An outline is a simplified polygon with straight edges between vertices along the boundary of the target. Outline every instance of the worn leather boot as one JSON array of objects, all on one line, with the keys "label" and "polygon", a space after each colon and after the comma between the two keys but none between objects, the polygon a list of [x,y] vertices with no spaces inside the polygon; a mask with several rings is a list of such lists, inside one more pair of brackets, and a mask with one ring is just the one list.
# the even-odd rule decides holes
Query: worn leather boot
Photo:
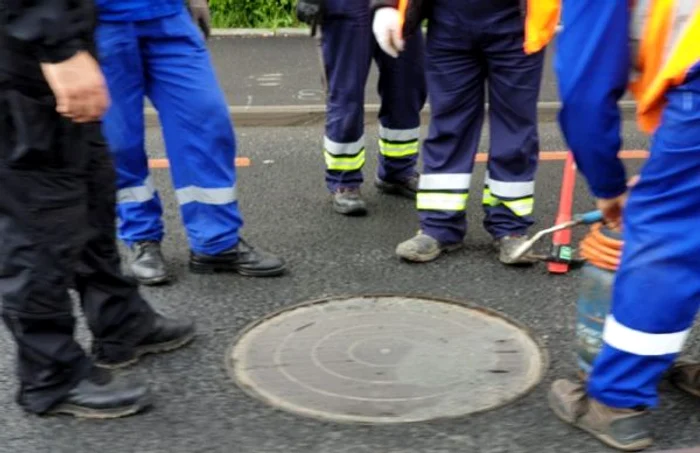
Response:
[{"label": "worn leather boot", "polygon": [[94,360],[99,367],[113,369],[123,368],[137,363],[141,357],[150,354],[170,352],[185,346],[195,338],[195,325],[193,321],[185,319],[175,319],[167,318],[161,315],[156,315],[151,332],[142,340],[132,348],[126,349],[120,346],[115,347],[97,342],[93,345]]},{"label": "worn leather boot", "polygon": [[113,376],[109,371],[93,368],[90,374],[76,385],[63,400],[48,411],[45,415],[54,415],[61,414],[70,415],[81,418],[106,419],[125,417],[139,413],[151,406],[152,400],[148,386],[144,384],[122,376]]},{"label": "worn leather boot", "polygon": [[134,244],[131,249],[131,270],[134,277],[143,285],[158,285],[166,283],[170,281],[170,277],[168,274],[162,253],[160,243],[153,241],[142,241]]},{"label": "worn leather boot", "polygon": [[284,274],[286,267],[284,260],[278,257],[260,250],[258,250],[248,244],[241,238],[238,244],[230,250],[218,255],[213,256],[191,253],[189,265],[191,271],[195,273],[205,274],[219,272],[234,272],[244,276],[257,277],[274,277]]},{"label": "worn leather boot", "polygon": [[516,259],[512,257],[514,253],[522,244],[528,240],[528,237],[524,235],[509,235],[511,236],[506,236],[496,241],[494,245],[498,251],[499,255],[499,261],[504,264],[509,265],[531,265],[537,262],[537,259],[528,253],[519,258]]},{"label": "worn leather boot", "polygon": [[434,238],[419,231],[418,234],[412,238],[399,244],[396,250],[396,255],[400,258],[412,262],[420,262],[420,263],[432,261],[438,258],[442,253],[454,251],[462,247],[464,243],[450,244],[442,244]]},{"label": "worn leather boot", "polygon": [[415,200],[418,188],[419,175],[414,175],[403,181],[385,181],[376,176],[375,185],[382,193],[393,195],[397,195],[408,199]]},{"label": "worn leather boot", "polygon": [[620,409],[612,408],[600,403],[586,395],[583,385],[564,380],[557,380],[552,386],[548,396],[550,406],[556,415],[565,422],[587,432],[603,443],[613,448],[623,451],[641,451],[651,446],[652,442],[650,413],[645,410]]},{"label": "worn leather boot", "polygon": [[363,216],[367,214],[367,209],[365,201],[362,199],[360,190],[356,188],[340,188],[333,193],[333,206],[335,211],[340,214],[348,216]]},{"label": "worn leather boot", "polygon": [[672,367],[667,376],[670,382],[679,389],[693,396],[700,398],[700,363],[691,361],[687,359],[679,359]]}]

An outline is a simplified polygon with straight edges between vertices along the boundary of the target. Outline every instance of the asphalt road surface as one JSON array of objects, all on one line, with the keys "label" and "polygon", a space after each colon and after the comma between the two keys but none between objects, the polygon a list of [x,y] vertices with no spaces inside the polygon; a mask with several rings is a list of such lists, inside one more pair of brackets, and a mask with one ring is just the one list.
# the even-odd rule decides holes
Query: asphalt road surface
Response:
[{"label": "asphalt road surface", "polygon": [[[239,191],[246,224],[243,235],[251,242],[285,256],[291,272],[283,278],[262,281],[231,275],[197,276],[186,271],[188,249],[166,170],[153,170],[155,182],[165,200],[168,235],[163,249],[177,281],[169,287],[143,289],[144,294],[162,311],[197,317],[199,336],[191,347],[168,355],[148,358],[130,372],[149,379],[157,393],[156,408],[141,416],[107,422],[79,421],[69,418],[39,418],[23,414],[13,403],[15,385],[13,371],[14,347],[5,330],[0,328],[0,451],[18,453],[60,452],[181,453],[458,453],[568,453],[609,451],[587,436],[561,423],[547,408],[544,395],[553,378],[574,376],[573,328],[577,275],[549,276],[544,266],[527,269],[506,268],[496,261],[480,222],[482,213],[474,200],[469,215],[471,226],[466,249],[427,265],[402,264],[394,256],[395,245],[416,232],[416,214],[410,201],[379,195],[369,183],[364,190],[372,213],[366,218],[346,218],[333,214],[323,182],[323,163],[320,151],[322,128],[239,129],[240,156],[250,158],[250,165],[239,169]],[[505,408],[457,420],[382,427],[325,423],[281,412],[245,395],[227,376],[224,366],[225,351],[239,330],[249,323],[281,307],[326,296],[369,292],[417,293],[467,301],[499,310],[530,327],[545,342],[551,361],[543,382],[525,398]],[[700,445],[699,402],[664,386],[662,406],[654,418],[659,450]],[[537,187],[536,216],[542,228],[553,222],[558,200],[562,161],[542,161]],[[554,125],[542,125],[542,150],[562,150],[564,145]],[[625,149],[646,149],[647,141],[626,124]],[[159,131],[150,129],[148,143],[151,158],[164,157]],[[580,212],[592,208],[592,202],[579,182],[575,209]],[[694,333],[689,346],[691,354],[698,349],[698,335]],[[370,158],[364,174],[372,176],[376,159]],[[630,172],[636,171],[642,161],[629,160]],[[80,339],[87,345],[88,338],[81,323]],[[481,163],[476,172],[481,178],[484,167]],[[376,139],[372,129],[368,143]]]}]

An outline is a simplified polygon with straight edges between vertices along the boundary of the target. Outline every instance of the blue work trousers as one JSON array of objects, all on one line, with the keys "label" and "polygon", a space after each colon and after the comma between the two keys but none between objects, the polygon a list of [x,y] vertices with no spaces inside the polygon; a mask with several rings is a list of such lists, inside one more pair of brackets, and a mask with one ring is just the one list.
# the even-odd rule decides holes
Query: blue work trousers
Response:
[{"label": "blue work trousers", "polygon": [[603,335],[604,345],[595,362],[588,383],[589,395],[607,405],[620,408],[656,407],[658,403],[658,384],[681,350],[694,322],[700,303],[700,238],[695,229],[700,221],[700,72],[700,65],[685,84],[671,90],[667,95],[667,104],[659,127],[652,138],[650,155],[641,172],[639,181],[632,190],[625,208],[623,229],[624,248],[613,291],[612,310],[606,322]]},{"label": "blue work trousers", "polygon": [[362,170],[366,161],[364,126],[365,89],[372,61],[376,61],[379,72],[378,90],[381,100],[379,115],[379,178],[389,182],[401,182],[414,175],[419,150],[420,126],[420,113],[426,101],[426,91],[423,58],[423,37],[420,31],[407,40],[405,49],[397,60],[387,55],[379,47],[372,33],[368,0],[327,0],[322,33],[322,51],[328,92],[324,144],[324,154],[326,165],[326,181],[330,192],[340,188],[357,188],[363,183]]},{"label": "blue work trousers", "polygon": [[137,22],[101,22],[96,33],[100,62],[107,80],[112,103],[104,118],[104,132],[114,156],[117,168],[119,237],[128,244],[140,241],[160,241],[164,234],[161,201],[149,173],[144,134],[144,98],[148,97],[158,111],[175,191],[191,248],[196,253],[216,255],[236,245],[242,222],[237,203],[235,165],[236,141],[224,94],[219,86],[204,39],[184,8],[181,13],[157,19]]},{"label": "blue work trousers", "polygon": [[423,145],[422,156],[424,165],[420,180],[417,203],[422,231],[444,244],[461,243],[467,230],[465,213],[485,115],[486,85],[488,90],[490,133],[490,149],[483,201],[485,212],[484,227],[496,239],[509,235],[525,234],[533,222],[534,191],[539,149],[537,122],[537,108],[545,51],[530,55],[524,53],[524,21],[518,0],[436,0],[432,6],[426,43],[426,71],[431,110],[431,120],[428,135]]}]

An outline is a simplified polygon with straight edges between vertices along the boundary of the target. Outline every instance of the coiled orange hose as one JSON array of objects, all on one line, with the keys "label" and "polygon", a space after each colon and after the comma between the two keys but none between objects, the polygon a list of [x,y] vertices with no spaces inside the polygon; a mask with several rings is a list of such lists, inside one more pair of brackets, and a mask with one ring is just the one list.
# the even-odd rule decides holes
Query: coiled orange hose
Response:
[{"label": "coiled orange hose", "polygon": [[590,231],[583,240],[580,245],[580,252],[581,256],[594,266],[611,271],[616,271],[619,265],[621,255],[622,251],[623,241],[606,235],[602,230],[602,224],[599,223],[592,226]]}]

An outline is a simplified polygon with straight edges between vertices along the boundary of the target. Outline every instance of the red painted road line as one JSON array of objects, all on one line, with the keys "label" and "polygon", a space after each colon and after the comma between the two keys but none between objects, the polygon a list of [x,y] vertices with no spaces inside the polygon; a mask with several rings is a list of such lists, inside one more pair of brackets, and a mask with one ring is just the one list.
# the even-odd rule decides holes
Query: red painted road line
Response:
[{"label": "red painted road line", "polygon": [[[540,161],[565,161],[568,151],[542,151],[540,154]],[[620,157],[625,160],[644,159],[648,157],[648,151],[642,150],[625,150],[620,152]],[[149,159],[149,168],[156,169],[165,169],[169,168],[169,161],[166,159],[160,158],[162,159]],[[251,166],[251,162],[250,158],[244,157],[237,157],[235,163],[237,167],[247,167]],[[476,158],[476,162],[483,163],[487,161],[488,155],[484,153],[479,153]]]}]

